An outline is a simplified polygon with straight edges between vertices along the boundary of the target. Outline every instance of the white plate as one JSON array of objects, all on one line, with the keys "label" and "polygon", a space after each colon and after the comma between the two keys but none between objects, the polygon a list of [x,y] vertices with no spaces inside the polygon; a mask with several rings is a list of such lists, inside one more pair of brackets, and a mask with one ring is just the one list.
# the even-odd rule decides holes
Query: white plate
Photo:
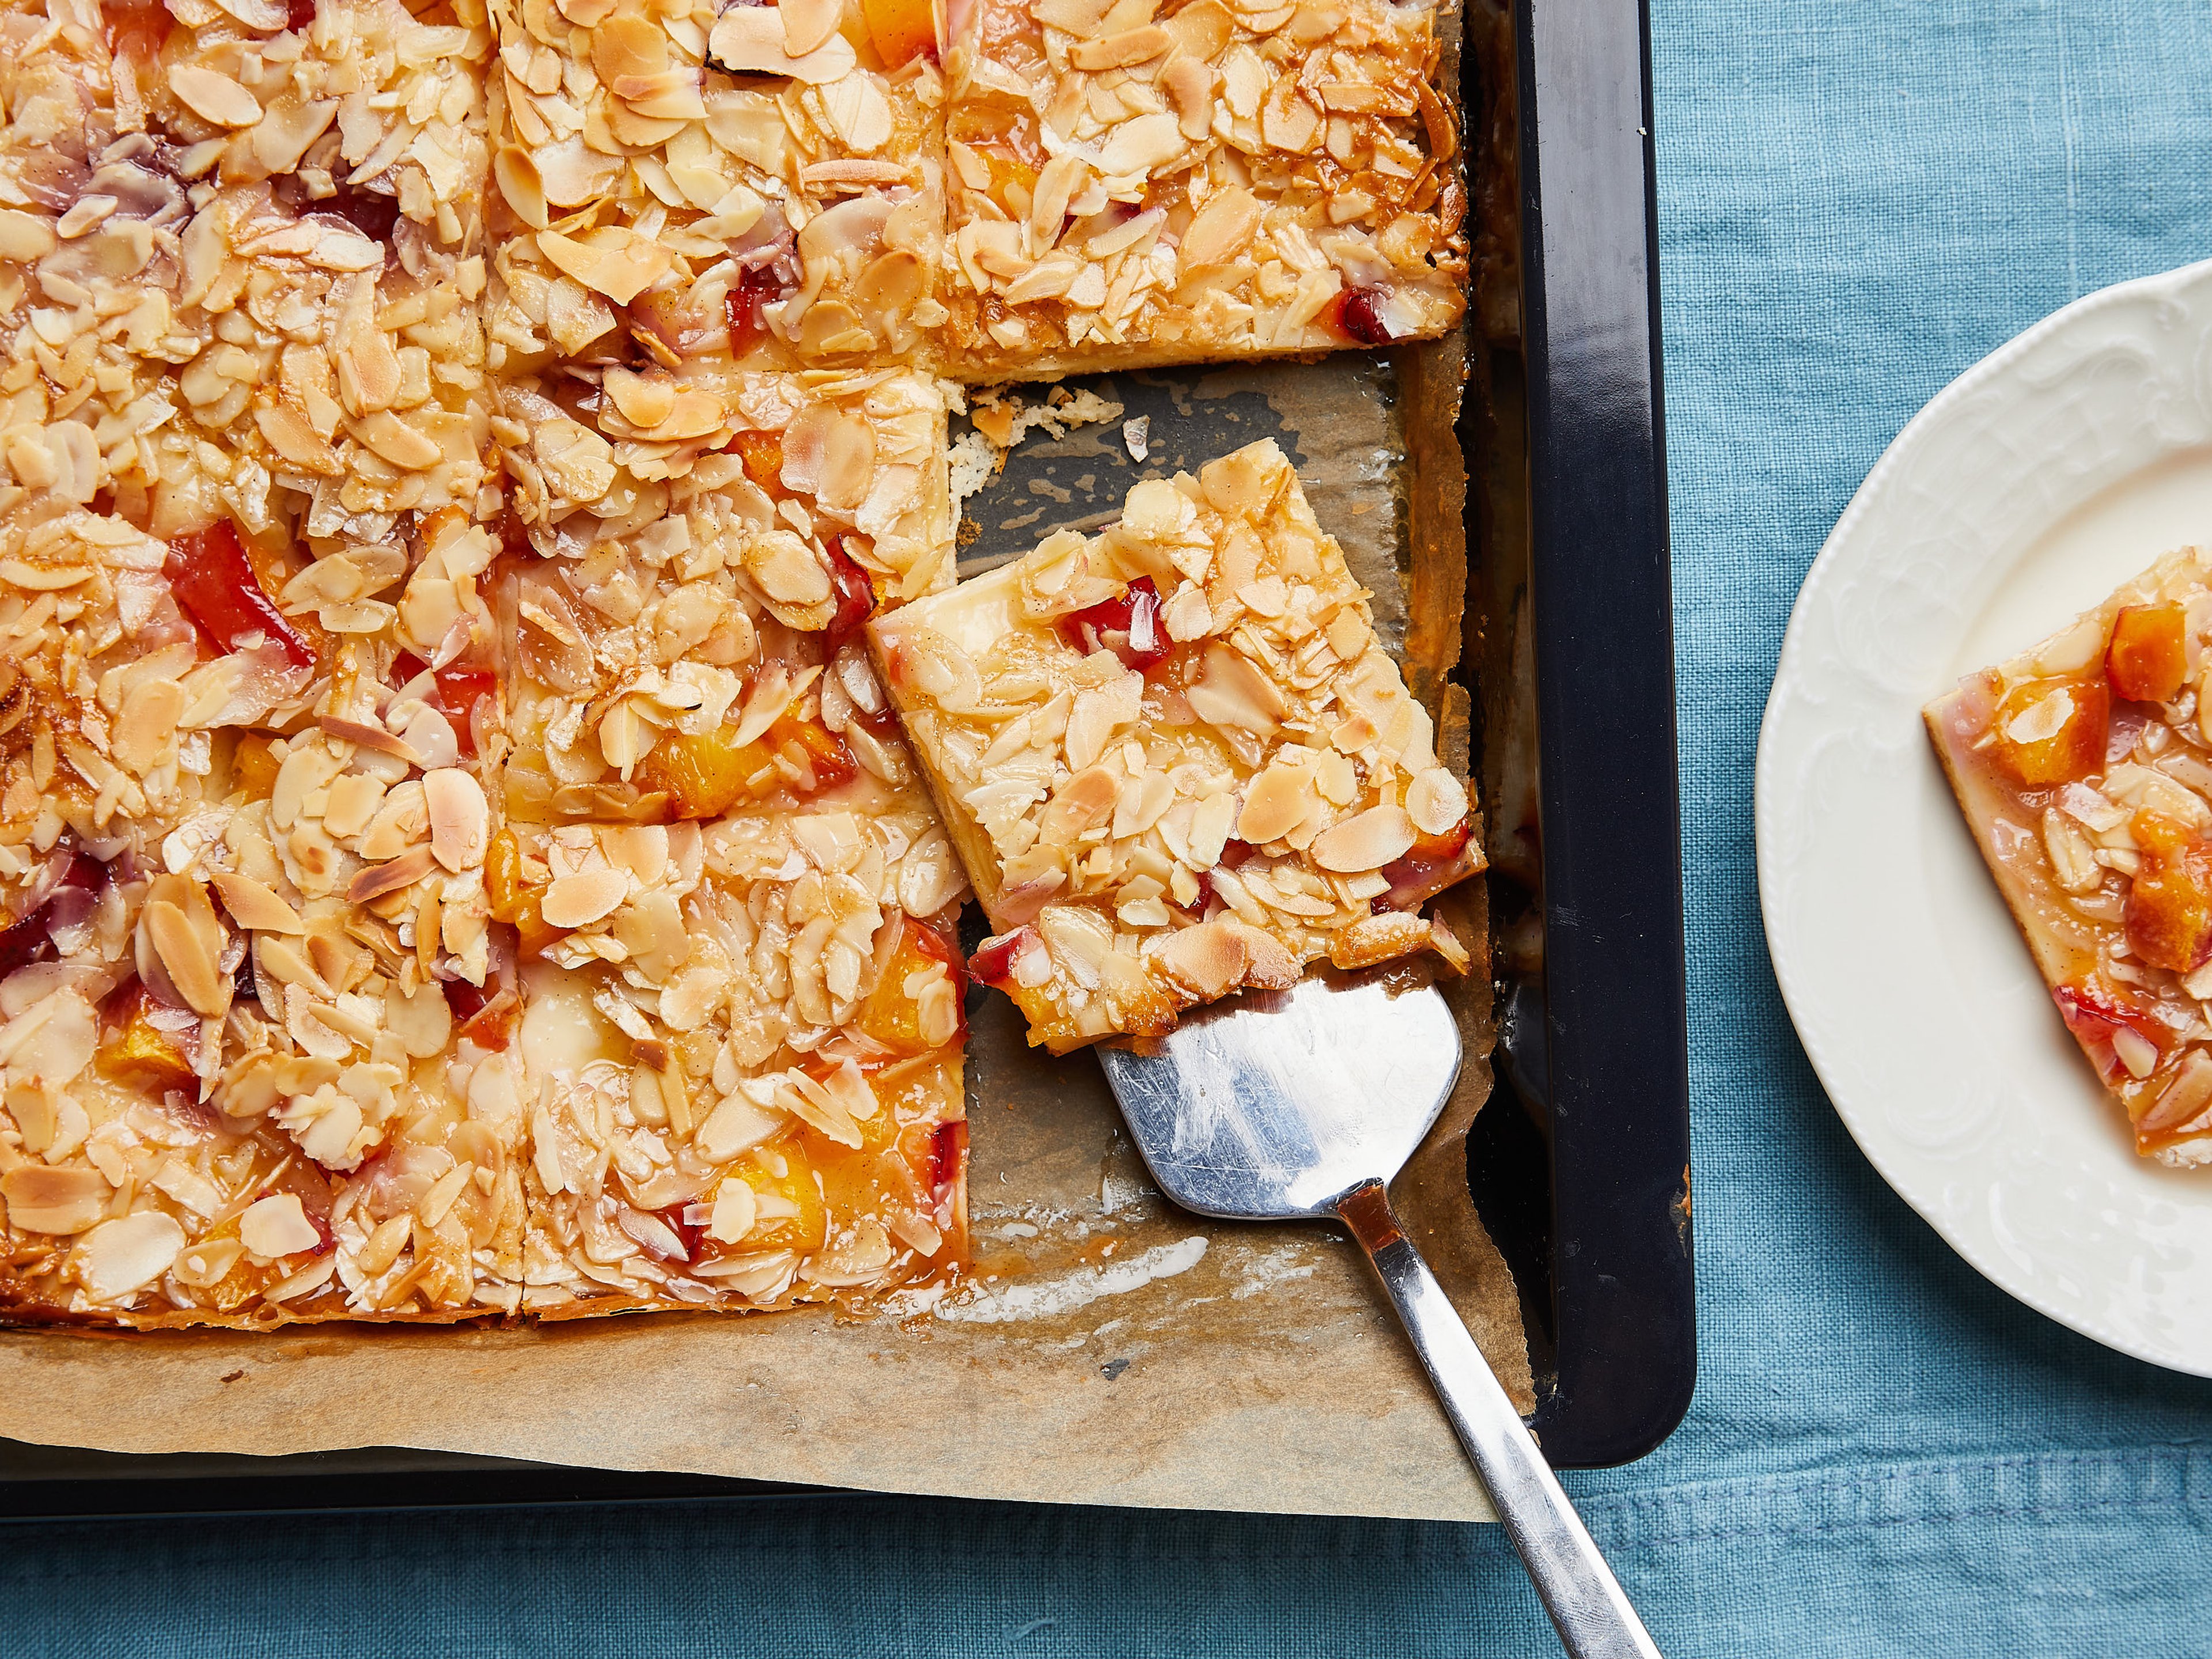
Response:
[{"label": "white plate", "polygon": [[1850,1131],[1887,1182],[1980,1272],[2023,1302],[2112,1347],[2177,1370],[2212,1376],[2212,1170],[2172,1171],[2136,1156],[2121,1113],[2065,1031],[1954,805],[1919,719],[1920,706],[1970,670],[1993,665],[2040,638],[2172,547],[2212,541],[2212,261],[2090,295],[2030,330],[1959,378],[1907,426],[1869,476],[1814,562],[1796,605],[1763,723],[1756,771],[1757,860],[1768,943],[1783,994],[1813,1064]]}]

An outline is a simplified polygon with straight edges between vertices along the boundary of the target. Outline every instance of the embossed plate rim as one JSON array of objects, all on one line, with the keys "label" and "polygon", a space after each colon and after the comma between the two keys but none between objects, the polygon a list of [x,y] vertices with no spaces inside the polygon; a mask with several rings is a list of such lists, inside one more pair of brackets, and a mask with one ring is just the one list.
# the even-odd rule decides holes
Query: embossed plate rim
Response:
[{"label": "embossed plate rim", "polygon": [[1904,428],[1869,474],[1814,559],[1794,606],[1760,731],[1754,799],[1757,872],[1767,942],[1777,979],[1808,1058],[1844,1124],[1887,1182],[1979,1273],[2026,1304],[2110,1347],[2174,1370],[2212,1376],[2212,1172],[2172,1172],[2135,1158],[2115,1108],[2066,1036],[1942,781],[1917,711],[1972,661],[2001,599],[2008,629],[2023,586],[2038,628],[2057,625],[2161,550],[2077,560],[2064,524],[2118,525],[2159,468],[2212,452],[2212,260],[2092,293],[2035,325],[1959,376]]}]

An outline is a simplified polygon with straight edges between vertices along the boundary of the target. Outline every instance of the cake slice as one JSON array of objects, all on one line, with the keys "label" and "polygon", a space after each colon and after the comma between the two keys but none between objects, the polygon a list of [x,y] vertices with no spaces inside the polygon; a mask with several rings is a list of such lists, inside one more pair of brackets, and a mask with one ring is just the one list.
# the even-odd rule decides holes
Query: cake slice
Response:
[{"label": "cake slice", "polygon": [[[823,673],[875,605],[914,597],[951,580],[952,536],[945,448],[945,401],[936,382],[903,370],[736,375],[727,417],[710,440],[672,446],[605,439],[538,390],[509,388],[506,404],[532,448],[509,460],[518,476],[516,545],[501,581],[514,750],[505,774],[508,811],[520,819],[715,818],[747,802],[804,796],[851,775],[850,744],[790,713],[799,702],[838,708],[846,676]],[[599,384],[599,426],[617,425],[641,378],[611,367]]]},{"label": "cake slice", "polygon": [[971,957],[973,976],[1007,990],[1030,1021],[1030,1041],[1060,1053],[1105,1037],[1158,1036],[1174,1026],[1179,1010],[1247,987],[1281,988],[1319,958],[1350,969],[1434,947],[1464,963],[1456,939],[1418,914],[1425,898],[1484,866],[1465,784],[1435,757],[1431,718],[1407,692],[1336,543],[1319,526],[1281,450],[1267,439],[1188,474],[1135,485],[1117,522],[1094,538],[1059,532],[1019,561],[875,620],[868,638],[995,933]]},{"label": "cake slice", "polygon": [[2174,1166],[2212,1163],[2212,690],[2205,645],[2212,629],[2212,553],[2193,548],[2169,555],[2065,629],[1997,667],[1969,675],[1925,708],[1925,722],[1966,817],[2069,1030],[2124,1112],[2137,1152]]},{"label": "cake slice", "polygon": [[798,806],[769,805],[707,823],[517,827],[495,857],[495,888],[512,896],[524,969],[520,1044],[529,1117],[527,1306],[547,1317],[673,1306],[776,1307],[802,1302],[861,1300],[951,1271],[965,1259],[963,974],[953,930],[966,882],[897,738],[887,729],[848,776]]},{"label": "cake slice", "polygon": [[497,176],[502,203],[520,225],[501,254],[514,310],[495,330],[574,358],[640,351],[671,371],[693,364],[771,368],[913,362],[945,313],[938,294],[943,216],[941,87],[928,4],[891,0],[846,8],[837,0],[795,0],[782,5],[645,5],[635,0],[513,4],[493,6],[501,48]]},{"label": "cake slice", "polygon": [[1052,378],[1070,373],[1317,350],[1443,335],[1461,316],[1467,267],[1454,116],[1433,88],[1440,58],[1434,6],[1367,0],[1275,5],[1194,0],[1163,15],[1152,0],[975,0],[951,40],[947,139],[951,321],[945,340],[946,372],[963,379]]},{"label": "cake slice", "polygon": [[[452,724],[422,694],[436,679],[428,668],[395,689],[377,671],[383,647],[341,642],[311,707],[271,708],[230,685],[222,656],[185,672],[179,693],[155,698],[143,673],[115,670],[132,744],[165,719],[161,744],[197,767],[196,787],[166,826],[134,821],[116,836],[65,832],[49,847],[43,823],[12,849],[7,929],[0,934],[1,1184],[8,1253],[0,1292],[12,1317],[153,1326],[208,1322],[252,1326],[328,1318],[464,1317],[517,1306],[523,1201],[515,1155],[523,1123],[508,1047],[515,1000],[511,956],[492,938],[483,869],[495,821],[480,760],[463,757]],[[276,714],[283,732],[252,724]]]}]

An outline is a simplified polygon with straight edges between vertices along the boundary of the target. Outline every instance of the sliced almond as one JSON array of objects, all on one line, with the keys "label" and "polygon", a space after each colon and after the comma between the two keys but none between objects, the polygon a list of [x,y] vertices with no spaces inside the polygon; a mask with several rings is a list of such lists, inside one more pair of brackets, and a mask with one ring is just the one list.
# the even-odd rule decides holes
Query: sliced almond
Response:
[{"label": "sliced almond", "polygon": [[787,55],[793,58],[802,58],[822,46],[838,31],[842,15],[841,0],[781,0],[779,6]]},{"label": "sliced almond", "polygon": [[1237,824],[1237,837],[1255,847],[1281,839],[1303,823],[1311,805],[1312,781],[1308,769],[1277,763],[1269,765],[1249,785]]},{"label": "sliced almond", "polygon": [[668,40],[665,31],[641,10],[617,12],[593,28],[591,42],[591,64],[601,82],[611,87],[619,77],[654,76],[668,66]]},{"label": "sliced almond", "polygon": [[1413,821],[1403,807],[1386,805],[1372,807],[1323,831],[1314,839],[1310,850],[1314,860],[1324,869],[1336,873],[1356,873],[1377,869],[1403,856],[1412,847],[1417,833]]},{"label": "sliced almond", "polygon": [[355,903],[365,903],[419,882],[437,866],[431,846],[425,844],[413,847],[388,861],[362,871],[353,879],[347,890],[347,897]]},{"label": "sliced almond", "polygon": [[546,922],[556,927],[580,928],[604,919],[619,907],[629,892],[629,879],[623,872],[603,866],[554,879],[546,888],[542,901],[542,913]]},{"label": "sliced almond", "polygon": [[141,924],[178,993],[195,1012],[210,1018],[222,1016],[228,1007],[232,986],[229,978],[222,974],[200,930],[194,927],[183,908],[166,898],[149,902],[142,914]]},{"label": "sliced almond", "polygon": [[305,1214],[301,1199],[295,1193],[283,1193],[259,1199],[243,1212],[239,1219],[239,1236],[247,1249],[260,1256],[272,1259],[314,1250],[321,1242],[320,1235]]},{"label": "sliced almond", "polygon": [[1208,724],[1250,731],[1264,738],[1274,735],[1288,708],[1280,693],[1256,666],[1227,645],[1218,641],[1206,647],[1201,679],[1188,687],[1186,695],[1193,710]]},{"label": "sliced almond", "polygon": [[293,934],[304,933],[304,925],[295,908],[269,886],[240,872],[216,872],[210,878],[232,918],[240,927],[252,931]]},{"label": "sliced almond", "polygon": [[261,120],[263,111],[259,101],[238,82],[202,65],[179,64],[170,68],[168,77],[171,89],[191,112],[215,125],[233,129],[250,126]]},{"label": "sliced almond", "polygon": [[1243,251],[1261,223],[1261,208],[1249,191],[1234,184],[1218,191],[1206,201],[1182,240],[1181,252],[1186,266],[1195,269],[1226,264]]},{"label": "sliced almond", "polygon": [[1469,806],[1466,789],[1448,769],[1435,767],[1420,771],[1412,781],[1406,793],[1405,806],[1415,826],[1425,836],[1442,836],[1457,827],[1465,818]]},{"label": "sliced almond", "polygon": [[392,412],[380,411],[351,422],[351,433],[371,451],[394,465],[412,471],[426,471],[436,465],[443,454],[438,445]]},{"label": "sliced almond", "polygon": [[77,1273],[88,1295],[96,1302],[112,1303],[128,1297],[167,1273],[186,1241],[184,1231],[175,1219],[161,1211],[143,1211],[102,1223],[88,1232],[78,1249]]},{"label": "sliced almond", "polygon": [[1241,981],[1248,961],[1243,936],[1224,921],[1218,919],[1177,932],[1163,943],[1153,959],[1182,990],[1204,1002],[1221,996]]},{"label": "sliced almond", "polygon": [[[675,257],[671,250],[620,227],[604,227],[572,237],[550,230],[538,232],[538,246],[555,266],[580,283],[625,306],[671,268]],[[736,7],[724,16],[772,13],[773,7]]]},{"label": "sliced almond", "polygon": [[0,1176],[0,1199],[5,1199],[7,1224],[27,1231],[63,1236],[81,1233],[96,1224],[104,1212],[112,1189],[104,1177],[95,1170],[52,1167],[35,1163],[24,1163]]},{"label": "sliced almond", "polygon": [[455,874],[483,864],[489,839],[489,808],[482,786],[473,775],[458,768],[441,768],[425,774],[422,781],[430,823],[432,851],[440,864]]},{"label": "sliced almond", "polygon": [[1069,59],[1078,69],[1094,73],[1136,65],[1164,55],[1177,44],[1176,38],[1158,24],[1146,24],[1101,38],[1077,42],[1070,50]]},{"label": "sliced almond", "polygon": [[827,84],[853,71],[858,62],[854,48],[841,34],[832,33],[818,46],[795,57],[787,48],[786,27],[775,6],[732,5],[720,14],[709,36],[709,58],[717,65],[732,73],[784,76],[811,84]]},{"label": "sliced almond", "polygon": [[1349,971],[1406,956],[1430,947],[1433,941],[1429,922],[1417,913],[1389,912],[1363,917],[1330,939],[1329,953],[1332,965]]}]

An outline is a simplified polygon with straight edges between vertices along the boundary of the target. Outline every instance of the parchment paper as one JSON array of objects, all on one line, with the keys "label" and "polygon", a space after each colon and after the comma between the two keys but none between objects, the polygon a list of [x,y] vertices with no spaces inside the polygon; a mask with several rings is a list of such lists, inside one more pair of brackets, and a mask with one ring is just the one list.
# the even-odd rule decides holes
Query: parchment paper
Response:
[{"label": "parchment paper", "polygon": [[[1150,1186],[1093,1059],[1032,1053],[1004,998],[978,996],[968,1062],[975,1273],[950,1295],[911,1297],[872,1317],[643,1316],[526,1328],[322,1328],[291,1334],[0,1333],[0,1437],[112,1451],[273,1454],[382,1445],[628,1469],[681,1471],[902,1492],[1066,1502],[1484,1519],[1489,1508],[1357,1249],[1334,1228],[1210,1223],[1174,1210]],[[1443,678],[1460,653],[1465,477],[1451,428],[1464,354],[1457,339],[1370,359],[1147,374],[1081,383],[1152,421],[1148,461],[1133,462],[1118,420],[1029,438],[969,506],[963,569],[989,564],[1063,525],[1102,523],[1137,477],[1188,468],[1267,434],[1291,453],[1322,523],[1341,540],[1416,690],[1434,709],[1445,758],[1466,765],[1467,698]],[[1524,1410],[1532,1395],[1514,1285],[1467,1197],[1464,1137],[1489,1088],[1490,977],[1484,960],[1448,988],[1467,1038],[1468,1066],[1454,1103],[1397,1188],[1403,1217]],[[1479,883],[1444,900],[1471,944],[1487,939]]]}]

